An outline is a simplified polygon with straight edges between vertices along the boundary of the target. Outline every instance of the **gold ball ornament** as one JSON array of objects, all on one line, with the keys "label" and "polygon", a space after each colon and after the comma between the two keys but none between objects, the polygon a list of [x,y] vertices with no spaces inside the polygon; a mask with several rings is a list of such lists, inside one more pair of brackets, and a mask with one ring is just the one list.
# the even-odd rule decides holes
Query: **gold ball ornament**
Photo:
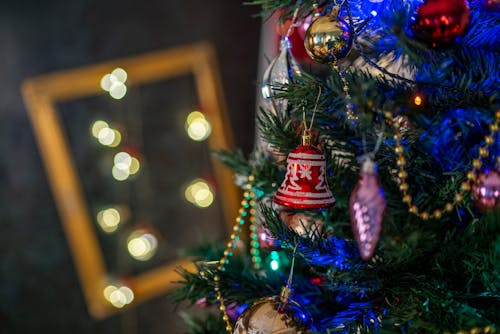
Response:
[{"label": "gold ball ornament", "polygon": [[255,333],[276,334],[302,334],[306,333],[310,326],[311,322],[311,317],[296,302],[289,300],[285,303],[281,302],[279,297],[266,297],[258,300],[249,306],[241,315],[236,322],[233,334],[251,334]]},{"label": "gold ball ornament", "polygon": [[309,56],[315,61],[319,63],[333,63],[338,59],[346,57],[352,47],[353,39],[353,33],[347,23],[338,17],[338,10],[332,10],[332,13],[328,16],[319,17],[314,21],[311,24],[307,30],[304,41],[305,48]]}]

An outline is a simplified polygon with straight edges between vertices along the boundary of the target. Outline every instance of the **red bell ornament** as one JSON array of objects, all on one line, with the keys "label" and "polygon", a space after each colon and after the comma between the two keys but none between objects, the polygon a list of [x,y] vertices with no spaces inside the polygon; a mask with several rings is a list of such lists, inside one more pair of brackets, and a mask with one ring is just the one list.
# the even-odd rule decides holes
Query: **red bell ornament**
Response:
[{"label": "red bell ornament", "polygon": [[470,21],[470,10],[466,0],[425,0],[417,9],[414,21],[411,28],[416,38],[434,47],[438,47],[453,41],[464,33]]},{"label": "red bell ornament", "polygon": [[302,144],[289,154],[287,160],[287,172],[284,180],[274,197],[274,203],[288,207],[298,209],[316,209],[329,207],[333,205],[335,200],[328,186],[326,178],[326,161],[324,156],[318,148],[310,144],[310,136],[304,135],[302,138]]}]

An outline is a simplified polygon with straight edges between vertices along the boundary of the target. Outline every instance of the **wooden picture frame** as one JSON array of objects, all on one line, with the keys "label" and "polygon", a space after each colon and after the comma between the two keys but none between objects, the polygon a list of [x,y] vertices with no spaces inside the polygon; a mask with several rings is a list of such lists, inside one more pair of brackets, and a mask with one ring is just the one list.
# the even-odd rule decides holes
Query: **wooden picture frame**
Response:
[{"label": "wooden picture frame", "polygon": [[[143,85],[187,74],[193,74],[199,101],[204,111],[210,118],[212,126],[212,133],[208,139],[209,147],[214,150],[230,149],[232,145],[231,131],[226,112],[214,49],[210,43],[203,42],[194,44],[96,64],[49,74],[25,80],[22,85],[22,91],[56,204],[75,264],[89,312],[94,318],[103,318],[113,314],[120,310],[112,306],[104,297],[103,292],[107,276],[106,267],[83,191],[70,151],[68,141],[58,114],[56,103],[69,101],[104,93],[99,84],[102,76],[117,67],[123,68],[128,72],[127,86]],[[132,288],[135,297],[132,306],[170,290],[175,286],[172,282],[180,278],[174,270],[181,266],[190,270],[196,270],[189,259],[182,258],[131,278],[127,278],[128,286]],[[239,191],[233,182],[231,172],[212,157],[213,170],[220,192],[223,213],[228,229],[239,207]]]}]

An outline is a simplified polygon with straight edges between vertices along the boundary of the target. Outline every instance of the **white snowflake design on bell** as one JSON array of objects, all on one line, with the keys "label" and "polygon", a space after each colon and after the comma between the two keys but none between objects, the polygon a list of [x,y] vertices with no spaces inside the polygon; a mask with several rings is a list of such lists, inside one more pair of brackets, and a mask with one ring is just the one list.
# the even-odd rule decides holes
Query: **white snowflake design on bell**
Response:
[{"label": "white snowflake design on bell", "polygon": [[305,178],[309,180],[313,179],[312,178],[312,173],[311,166],[306,164],[302,164],[300,165],[299,166],[299,170],[300,178]]}]

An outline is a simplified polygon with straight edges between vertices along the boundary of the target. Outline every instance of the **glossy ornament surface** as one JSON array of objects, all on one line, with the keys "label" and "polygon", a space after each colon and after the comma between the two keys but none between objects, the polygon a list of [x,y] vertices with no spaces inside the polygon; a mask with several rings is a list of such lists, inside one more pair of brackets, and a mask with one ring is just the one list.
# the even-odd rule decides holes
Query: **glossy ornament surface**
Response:
[{"label": "glossy ornament surface", "polygon": [[413,24],[411,26],[412,31],[417,39],[434,47],[442,46],[453,41],[464,33],[470,21],[470,10],[467,1],[463,0],[427,0],[417,8]]},{"label": "glossy ornament surface", "polygon": [[286,224],[288,228],[292,230],[300,236],[303,237],[307,237],[314,240],[320,236],[322,232],[323,228],[323,221],[309,215],[305,213],[299,212],[290,212],[285,210],[279,213],[280,219]]},{"label": "glossy ornament surface", "polygon": [[273,114],[279,116],[281,120],[286,120],[286,112],[288,105],[288,99],[275,96],[284,90],[282,86],[292,83],[297,77],[301,76],[301,71],[300,67],[290,51],[290,44],[287,37],[283,37],[280,44],[280,54],[275,58],[272,61],[264,73],[261,91],[268,109],[272,110]]},{"label": "glossy ornament surface", "polygon": [[476,181],[472,188],[472,194],[474,198],[474,204],[482,213],[499,207],[500,201],[500,173],[496,169],[491,169],[482,171],[477,177]]},{"label": "glossy ornament surface", "polygon": [[311,317],[302,309],[300,305],[290,299],[286,303],[282,303],[278,297],[267,297],[258,300],[249,306],[241,315],[235,325],[233,334],[302,334],[307,332],[311,324]]},{"label": "glossy ornament surface", "polygon": [[[312,63],[311,59],[307,53],[304,44],[304,40],[306,32],[314,18],[313,15],[309,15],[309,16],[303,19],[294,25],[289,36],[291,52],[297,61],[301,62],[305,62]],[[289,29],[292,24],[292,20],[290,19],[282,23],[278,23],[276,29],[279,36],[285,36],[288,32]],[[280,16],[276,15],[276,19]],[[279,15],[279,12],[274,13]]]},{"label": "glossy ornament surface", "polygon": [[287,162],[287,170],[285,178],[274,197],[274,202],[284,206],[299,209],[312,209],[325,208],[334,204],[335,200],[328,186],[326,178],[326,161],[324,156],[319,149],[311,145],[300,145],[292,152],[288,155]]},{"label": "glossy ornament surface", "polygon": [[346,57],[352,47],[353,39],[353,33],[346,22],[338,17],[338,10],[332,10],[332,13],[328,16],[319,17],[311,23],[306,32],[304,40],[304,45],[307,52],[312,59],[319,63],[333,63],[336,59],[340,59]]},{"label": "glossy ornament surface", "polygon": [[351,223],[354,235],[359,249],[360,257],[365,261],[370,259],[373,255],[380,236],[386,206],[386,202],[377,176],[375,163],[372,160],[368,159],[363,162],[361,170],[360,178],[350,197],[349,206]]}]

